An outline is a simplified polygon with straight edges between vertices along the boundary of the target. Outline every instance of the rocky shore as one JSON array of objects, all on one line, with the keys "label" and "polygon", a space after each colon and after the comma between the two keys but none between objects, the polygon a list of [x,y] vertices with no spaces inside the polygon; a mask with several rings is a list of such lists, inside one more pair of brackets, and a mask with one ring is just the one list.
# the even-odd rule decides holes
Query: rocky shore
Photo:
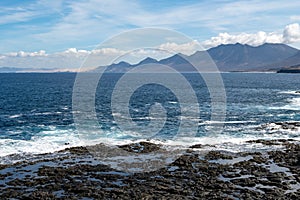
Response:
[{"label": "rocky shore", "polygon": [[[207,146],[198,144],[185,149],[183,153],[167,165],[153,171],[130,172],[118,170],[94,157],[86,147],[75,147],[51,154],[41,155],[39,159],[24,161],[7,165],[0,165],[0,199],[300,199],[300,142],[291,140],[281,140],[253,140],[246,143],[268,147],[274,146],[273,150],[258,150],[235,152],[220,150],[212,146],[207,150]],[[147,142],[141,142],[117,147],[125,151],[140,155],[159,151],[163,146]]]}]

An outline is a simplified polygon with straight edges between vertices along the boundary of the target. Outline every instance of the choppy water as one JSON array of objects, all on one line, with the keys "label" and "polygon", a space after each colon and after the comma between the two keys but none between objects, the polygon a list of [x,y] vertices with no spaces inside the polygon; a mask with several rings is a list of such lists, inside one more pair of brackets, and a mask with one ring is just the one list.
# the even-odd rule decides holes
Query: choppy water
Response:
[{"label": "choppy water", "polygon": [[[39,153],[50,152],[72,146],[85,145],[100,142],[105,139],[115,143],[138,139],[142,139],[146,136],[135,129],[122,131],[115,120],[114,116],[122,117],[124,113],[112,113],[110,107],[111,103],[110,98],[116,82],[120,79],[120,74],[111,74],[103,77],[97,91],[95,103],[99,128],[105,134],[98,137],[94,135],[81,137],[75,127],[72,113],[79,111],[72,110],[72,96],[73,86],[76,74],[70,73],[39,74],[28,73],[26,74],[0,74],[0,156],[6,156],[10,154]],[[201,111],[199,119],[192,118],[188,120],[199,122],[198,132],[192,138],[197,142],[227,142],[238,143],[245,140],[257,138],[289,138],[300,139],[300,130],[281,129],[273,124],[267,123],[291,121],[300,121],[300,93],[295,92],[300,90],[300,74],[250,73],[223,73],[222,77],[224,82],[227,100],[226,117],[223,132],[217,135],[217,140],[206,130],[207,126],[219,123],[210,121],[211,104],[209,94],[205,84],[201,77],[195,74],[185,74],[197,95]],[[149,117],[149,108],[157,102],[166,109],[167,119],[165,124],[158,134],[148,137],[170,144],[176,135],[181,118],[190,116],[181,116],[180,103],[171,91],[161,85],[153,84],[148,84],[135,91],[131,97],[129,107],[131,116],[134,122],[145,129],[151,120],[159,122],[163,119]],[[182,138],[173,143],[190,144],[190,138]],[[190,112],[196,109],[192,103],[188,107]],[[90,132],[87,123],[86,135]],[[260,128],[263,124],[268,124],[265,128]]]}]

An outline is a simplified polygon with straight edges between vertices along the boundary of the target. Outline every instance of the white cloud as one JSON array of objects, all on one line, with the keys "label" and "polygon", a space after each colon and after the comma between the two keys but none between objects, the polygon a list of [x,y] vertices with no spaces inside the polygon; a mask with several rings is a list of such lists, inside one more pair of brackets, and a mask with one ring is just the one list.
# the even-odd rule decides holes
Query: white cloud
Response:
[{"label": "white cloud", "polygon": [[295,21],[300,21],[300,15],[292,15],[291,17],[290,15],[290,20]]},{"label": "white cloud", "polygon": [[[185,43],[167,42],[152,48],[138,49],[130,52],[116,48],[107,48],[95,49],[90,51],[86,50],[79,50],[75,48],[70,48],[64,51],[50,54],[43,50],[32,52],[27,52],[23,51],[0,54],[0,66],[27,68],[43,68],[78,69],[84,62],[84,69],[111,64],[113,62],[119,62],[122,60],[132,63],[136,63],[147,57],[151,57],[159,60],[160,59],[170,56],[175,53],[181,53],[189,55],[199,50],[202,50],[198,42],[195,40]],[[245,33],[237,34],[221,33],[217,36],[203,42],[201,44],[206,48],[214,47],[221,44],[232,44],[237,43],[248,44],[253,46],[257,46],[266,43],[279,43],[294,44],[300,41],[300,25],[297,23],[286,25],[282,32],[272,32],[268,33],[263,31],[259,31],[256,33]]]},{"label": "white cloud", "polygon": [[[215,31],[235,29],[243,30],[258,25],[252,22],[260,22],[260,28],[266,24],[270,26],[276,26],[279,20],[272,13],[270,17],[265,17],[265,12],[275,13],[284,9],[289,9],[299,7],[300,3],[296,1],[290,1],[283,4],[278,0],[270,2],[253,0],[245,2],[243,1],[216,1],[203,1],[190,4],[176,3],[167,6],[157,6],[157,8],[149,8],[148,3],[136,1],[116,0],[105,1],[101,0],[89,0],[85,1],[67,1],[68,12],[63,14],[61,20],[54,24],[46,31],[34,34],[35,38],[43,43],[49,43],[54,46],[64,43],[70,46],[77,46],[72,44],[87,42],[91,44],[98,42],[115,34],[133,27],[159,27],[170,28],[183,31],[187,34],[192,32],[188,29],[196,30]],[[270,19],[274,20],[270,24]]]},{"label": "white cloud", "polygon": [[205,48],[208,48],[217,46],[221,44],[236,44],[234,43],[248,44],[253,46],[257,46],[267,42],[270,43],[279,43],[283,40],[281,36],[274,33],[268,33],[261,31],[258,32],[253,34],[244,33],[233,35],[230,34],[225,32],[226,33],[221,33],[217,36],[205,41],[202,43]]},{"label": "white cloud", "polygon": [[103,66],[113,63],[111,62],[117,63],[121,61],[129,62],[133,64],[139,62],[147,57],[151,57],[157,59],[157,60],[168,57],[176,53],[193,54],[197,49],[198,45],[197,41],[192,41],[192,42],[180,44],[172,43],[166,43],[151,49],[146,48],[144,49],[138,49],[131,51],[126,51],[114,48],[107,48],[95,49],[90,51],[86,50],[79,50],[75,48],[70,48],[64,51],[51,54],[47,53],[43,50],[36,52],[27,52],[21,51],[17,52],[13,52],[0,55],[0,66],[24,68],[49,68],[53,69],[57,68],[66,70],[67,69],[71,69],[73,70],[81,68],[82,69],[89,69],[94,68],[98,66]]},{"label": "white cloud", "polygon": [[49,30],[45,32],[35,34],[35,38],[36,38],[46,44],[48,41],[52,41],[55,43],[78,43],[92,39],[102,38],[97,40],[98,42],[105,38],[109,37],[113,32],[114,34],[126,29],[124,24],[128,24],[129,23],[126,19],[127,16],[142,10],[139,5],[132,1],[116,0],[105,1],[99,0],[88,0],[86,1],[67,1],[68,12],[64,14],[60,21],[52,26],[51,26]]},{"label": "white cloud", "polygon": [[225,33],[220,33],[218,36],[210,38],[210,39],[203,42],[202,44],[205,48],[209,48],[217,46],[221,44],[233,44],[237,43],[246,44],[253,46],[258,46],[265,43],[280,43],[291,44],[300,41],[300,27],[298,23],[293,23],[295,24],[290,24],[286,26],[282,32],[283,33],[274,33],[276,32],[267,33],[263,31],[260,31],[256,33],[251,34],[245,33],[235,34],[231,34],[224,32]]},{"label": "white cloud", "polygon": [[0,54],[0,67],[2,66],[26,68],[45,68],[76,69],[81,68],[87,69],[94,68],[98,66],[103,66],[122,61],[125,61],[133,64],[139,62],[147,57],[151,57],[158,60],[171,56],[176,53],[181,53],[189,55],[200,49],[199,43],[196,41],[192,41],[190,42],[178,44],[173,42],[168,42],[151,48],[137,49],[130,51],[123,50],[115,48],[107,48],[95,49],[90,51],[86,50],[79,50],[75,48],[70,48],[62,52],[58,52],[50,54],[43,50],[38,51],[34,52],[23,52],[25,51],[13,52],[4,54]]},{"label": "white cloud", "polygon": [[34,17],[35,15],[35,13],[30,11],[24,11],[15,13],[9,15],[1,16],[0,20],[0,24],[6,24],[10,23],[23,22],[28,20]]},{"label": "white cloud", "polygon": [[298,23],[294,23],[294,24],[287,25],[284,30],[283,33],[283,42],[285,43],[289,43],[287,44],[292,43],[299,42],[300,40],[300,27]]},{"label": "white cloud", "polygon": [[42,0],[31,3],[28,3],[18,7],[0,7],[0,24],[8,24],[13,23],[30,21],[30,20],[44,16],[48,14],[60,13],[62,8],[62,1],[60,0],[55,0],[49,1],[45,0]]},{"label": "white cloud", "polygon": [[41,50],[37,52],[23,52],[25,51],[13,52],[4,54],[4,58],[5,56],[12,57],[28,57],[43,56],[47,56],[46,52],[43,50]]},{"label": "white cloud", "polygon": [[176,53],[181,53],[186,55],[190,55],[197,51],[201,50],[200,47],[200,43],[195,40],[190,42],[182,44],[178,44],[173,42],[171,43],[169,42],[161,45],[158,47],[164,50]]},{"label": "white cloud", "polygon": [[84,66],[90,68],[110,64],[113,58],[117,57],[125,53],[125,51],[120,50],[112,48],[95,49],[91,51],[85,50],[78,50],[75,48],[70,48],[65,51],[51,54],[47,54],[43,49],[37,52],[23,52],[25,51],[13,52],[4,54],[0,54],[0,67],[7,67],[30,68],[47,68],[72,69],[78,69],[84,62],[86,58],[88,58]]},{"label": "white cloud", "polygon": [[[267,1],[252,0],[246,1],[226,1],[222,0],[204,1],[176,2],[169,3],[156,1],[158,2],[151,3],[144,1],[108,0],[91,0],[69,1],[56,0],[50,1],[44,0],[40,0],[29,3],[23,3],[19,6],[9,7],[0,7],[0,24],[13,25],[11,30],[5,30],[6,36],[2,35],[0,51],[4,52],[11,51],[17,51],[25,46],[28,49],[44,49],[53,51],[70,47],[82,47],[89,44],[96,44],[122,31],[135,27],[139,28],[144,27],[159,27],[175,29],[193,37],[196,32],[201,32],[201,39],[206,38],[221,31],[230,33],[231,29],[237,32],[259,30],[266,27],[266,30],[274,30],[283,24],[289,23],[293,20],[299,20],[299,16],[296,9],[300,6],[300,1],[287,1],[283,4],[281,0]],[[17,35],[17,37],[10,38],[9,32]],[[17,22],[28,22],[21,24]]]},{"label": "white cloud", "polygon": [[127,51],[120,50],[115,48],[100,48],[102,49],[97,49],[90,51],[91,54],[94,55],[92,54],[96,55],[100,54],[105,55],[118,55],[123,54]]}]

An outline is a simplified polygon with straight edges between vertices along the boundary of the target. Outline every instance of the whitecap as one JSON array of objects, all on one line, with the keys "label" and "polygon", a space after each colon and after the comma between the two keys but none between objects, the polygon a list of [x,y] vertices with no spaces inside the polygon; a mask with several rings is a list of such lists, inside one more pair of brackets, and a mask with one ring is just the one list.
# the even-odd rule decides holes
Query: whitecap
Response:
[{"label": "whitecap", "polygon": [[8,117],[8,118],[12,119],[21,117],[22,116],[24,115],[20,114],[15,114],[17,115],[12,115]]},{"label": "whitecap", "polygon": [[288,99],[289,103],[290,102],[289,104],[282,107],[283,109],[294,110],[300,110],[300,98],[299,97],[295,98]]},{"label": "whitecap", "polygon": [[279,94],[287,94],[300,95],[300,91],[283,91],[279,92]]},{"label": "whitecap", "polygon": [[2,139],[0,139],[0,157],[9,155],[14,154],[22,154],[26,153],[33,154],[49,153],[61,150],[67,147],[80,146],[84,145],[76,133],[73,128],[65,129],[61,129],[57,127],[53,126],[49,126],[47,127],[43,127],[47,130],[43,130],[36,134],[29,140]]},{"label": "whitecap", "polygon": [[206,125],[210,124],[208,125],[219,124],[246,124],[251,123],[255,123],[257,122],[252,120],[246,121],[241,121],[235,120],[237,121],[207,121],[199,123],[199,125]]}]

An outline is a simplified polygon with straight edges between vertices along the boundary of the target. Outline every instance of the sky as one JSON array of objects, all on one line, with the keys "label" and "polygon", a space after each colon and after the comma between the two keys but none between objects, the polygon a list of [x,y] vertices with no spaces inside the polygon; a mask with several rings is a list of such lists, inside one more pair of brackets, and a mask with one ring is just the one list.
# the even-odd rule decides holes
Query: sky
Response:
[{"label": "sky", "polygon": [[[177,0],[168,1],[164,0],[140,1],[130,0],[76,0],[6,0],[0,2],[0,66],[43,68],[58,68],[63,69],[78,68],[83,59],[90,54],[96,54],[102,56],[113,54],[121,55],[124,51],[117,48],[109,47],[102,49],[94,50],[98,45],[115,35],[134,29],[147,27],[162,28],[177,31],[198,42],[206,49],[222,44],[241,43],[256,46],[266,43],[284,43],[300,49],[300,1],[282,1],[276,0],[272,1],[262,0],[237,1],[227,0],[185,0],[187,1]],[[175,48],[179,52],[190,54],[194,47],[194,43],[179,44],[172,42],[158,45]]]}]

